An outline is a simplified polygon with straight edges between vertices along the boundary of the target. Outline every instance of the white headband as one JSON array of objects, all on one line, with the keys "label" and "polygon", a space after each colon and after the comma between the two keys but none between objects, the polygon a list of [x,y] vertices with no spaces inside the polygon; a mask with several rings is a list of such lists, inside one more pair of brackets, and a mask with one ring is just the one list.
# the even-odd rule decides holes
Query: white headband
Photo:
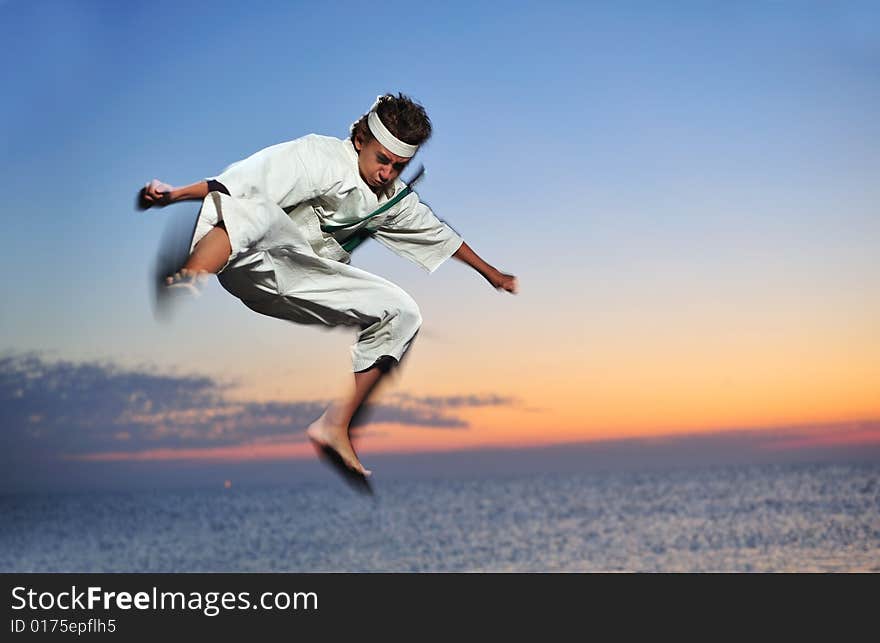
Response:
[{"label": "white headband", "polygon": [[376,112],[374,107],[370,112],[368,116],[368,125],[370,130],[377,140],[381,144],[390,152],[400,157],[409,158],[413,157],[418,150],[418,146],[405,143],[394,136],[384,125]]}]

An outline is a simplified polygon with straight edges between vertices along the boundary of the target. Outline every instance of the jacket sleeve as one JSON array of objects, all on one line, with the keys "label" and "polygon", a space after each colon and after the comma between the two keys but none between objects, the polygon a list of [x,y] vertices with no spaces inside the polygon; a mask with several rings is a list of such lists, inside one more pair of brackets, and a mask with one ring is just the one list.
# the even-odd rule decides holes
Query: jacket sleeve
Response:
[{"label": "jacket sleeve", "polygon": [[323,191],[315,185],[312,176],[324,161],[320,146],[316,146],[310,135],[295,140],[267,147],[244,159],[229,166],[221,173],[213,177],[208,177],[208,181],[217,181],[226,187],[233,198],[262,199],[270,201],[284,207],[297,204],[314,197]]},{"label": "jacket sleeve", "polygon": [[396,213],[383,221],[378,228],[372,231],[372,236],[395,253],[412,261],[430,273],[437,269],[442,263],[456,252],[462,243],[463,239],[444,222],[437,218],[430,208],[419,200],[417,194],[413,193],[403,199]]}]

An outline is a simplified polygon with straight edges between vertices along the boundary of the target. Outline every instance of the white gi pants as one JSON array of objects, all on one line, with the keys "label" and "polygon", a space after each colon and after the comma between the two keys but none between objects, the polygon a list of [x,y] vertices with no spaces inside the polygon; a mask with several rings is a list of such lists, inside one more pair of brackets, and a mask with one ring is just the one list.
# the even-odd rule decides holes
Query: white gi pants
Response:
[{"label": "white gi pants", "polygon": [[358,372],[376,366],[387,367],[389,357],[399,362],[416,336],[422,322],[417,303],[401,288],[382,278],[344,263],[322,257],[315,253],[305,231],[274,203],[259,201],[239,200],[213,193],[204,200],[191,244],[191,249],[219,221],[223,220],[233,248],[229,261],[218,275],[221,285],[255,312],[298,323],[330,326],[352,326],[358,330],[356,343],[351,348],[353,371]]}]

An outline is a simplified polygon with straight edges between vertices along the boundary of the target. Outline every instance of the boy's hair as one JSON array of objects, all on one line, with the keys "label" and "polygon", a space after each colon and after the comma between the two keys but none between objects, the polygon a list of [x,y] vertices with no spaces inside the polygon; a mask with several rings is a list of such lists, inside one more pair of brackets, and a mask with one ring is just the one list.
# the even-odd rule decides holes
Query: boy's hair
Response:
[{"label": "boy's hair", "polygon": [[[387,94],[379,97],[376,108],[377,113],[385,127],[396,137],[405,143],[413,145],[421,145],[432,135],[432,126],[424,107],[414,101],[402,93],[397,95]],[[359,137],[363,142],[367,143],[375,138],[369,128],[367,121],[369,113],[365,114],[352,126],[350,140],[354,143],[355,137]]]}]

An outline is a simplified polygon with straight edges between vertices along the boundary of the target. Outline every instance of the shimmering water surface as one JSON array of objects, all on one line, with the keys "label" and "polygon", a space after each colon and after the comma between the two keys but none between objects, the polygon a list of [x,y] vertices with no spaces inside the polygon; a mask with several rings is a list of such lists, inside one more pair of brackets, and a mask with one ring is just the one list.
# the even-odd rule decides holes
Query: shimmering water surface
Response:
[{"label": "shimmering water surface", "polygon": [[556,475],[493,478],[377,481],[375,498],[358,495],[334,479],[287,488],[232,489],[0,496],[0,570],[10,572],[93,572],[524,571],[880,571],[880,464],[769,466],[639,473]]}]

